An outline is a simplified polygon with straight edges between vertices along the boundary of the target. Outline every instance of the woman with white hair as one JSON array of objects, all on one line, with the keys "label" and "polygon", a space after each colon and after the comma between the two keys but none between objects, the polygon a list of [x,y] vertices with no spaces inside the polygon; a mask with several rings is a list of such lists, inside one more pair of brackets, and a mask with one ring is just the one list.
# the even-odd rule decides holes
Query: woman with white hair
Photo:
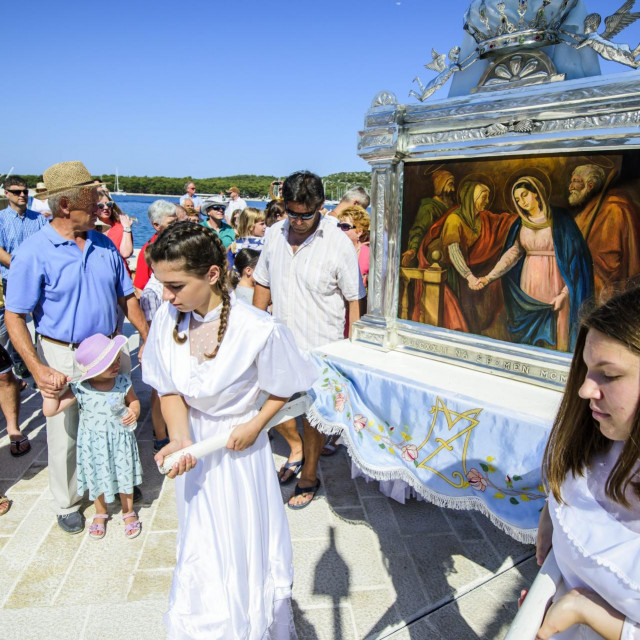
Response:
[{"label": "woman with white hair", "polygon": [[153,202],[148,209],[148,218],[155,231],[154,235],[144,244],[139,253],[137,263],[133,284],[138,298],[148,281],[151,275],[151,270],[145,259],[145,250],[149,244],[153,243],[161,232],[177,220],[176,208],[174,204],[166,200],[159,199]]}]

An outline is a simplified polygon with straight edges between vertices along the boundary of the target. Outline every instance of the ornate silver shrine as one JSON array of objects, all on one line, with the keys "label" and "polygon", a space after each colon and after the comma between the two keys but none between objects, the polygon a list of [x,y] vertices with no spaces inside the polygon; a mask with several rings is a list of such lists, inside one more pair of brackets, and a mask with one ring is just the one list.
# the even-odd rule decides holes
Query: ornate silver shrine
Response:
[{"label": "ornate silver shrine", "polygon": [[[564,386],[572,354],[498,340],[407,319],[406,278],[417,277],[401,265],[401,236],[404,199],[405,169],[418,163],[532,156],[574,153],[586,154],[640,149],[640,76],[634,71],[601,76],[594,61],[597,55],[636,68],[638,51],[609,40],[640,15],[632,12],[633,0],[624,3],[616,13],[606,19],[603,35],[596,34],[601,16],[587,13],[581,0],[473,0],[465,18],[466,39],[461,47],[454,47],[446,57],[434,51],[427,67],[439,73],[435,79],[412,94],[419,102],[400,105],[392,92],[379,92],[366,115],[364,129],[359,133],[358,154],[372,166],[371,257],[367,314],[354,327],[353,341],[383,350],[396,350],[461,364],[487,372],[550,387]],[[462,77],[447,99],[424,101],[454,75]],[[429,278],[439,278],[436,259],[428,271],[419,274],[427,287]],[[581,61],[582,77],[575,77],[576,61]],[[567,54],[572,72],[562,70]]]}]

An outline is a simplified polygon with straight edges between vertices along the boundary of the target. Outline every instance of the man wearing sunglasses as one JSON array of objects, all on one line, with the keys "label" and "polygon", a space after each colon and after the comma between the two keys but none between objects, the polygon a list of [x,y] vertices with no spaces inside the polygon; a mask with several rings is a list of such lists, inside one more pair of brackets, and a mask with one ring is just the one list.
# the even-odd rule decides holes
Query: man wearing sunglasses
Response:
[{"label": "man wearing sunglasses", "polygon": [[[9,201],[9,206],[0,212],[0,272],[5,299],[7,294],[7,281],[12,257],[20,245],[28,238],[48,223],[47,218],[40,214],[27,208],[29,194],[26,181],[16,174],[7,178],[4,184],[4,192]],[[10,344],[4,321],[4,306],[0,311],[0,343],[9,351],[14,363],[16,373],[21,377],[27,377],[29,373],[18,353],[13,348]]]},{"label": "man wearing sunglasses", "polygon": [[[337,226],[323,217],[320,210],[324,202],[324,191],[321,179],[313,173],[304,171],[292,174],[284,182],[282,191],[287,219],[274,224],[265,238],[265,243],[253,276],[256,282],[253,304],[264,311],[272,301],[272,314],[291,330],[300,349],[310,350],[344,338],[345,302],[349,307],[349,325],[361,317],[360,303],[364,302],[365,292],[353,243]],[[292,479],[302,469],[298,483],[288,503],[289,508],[298,509],[306,507],[313,499],[320,485],[317,475],[317,462],[326,438],[303,419],[304,441],[300,439],[294,419],[276,427],[291,447],[289,459],[278,474],[282,485]]]}]

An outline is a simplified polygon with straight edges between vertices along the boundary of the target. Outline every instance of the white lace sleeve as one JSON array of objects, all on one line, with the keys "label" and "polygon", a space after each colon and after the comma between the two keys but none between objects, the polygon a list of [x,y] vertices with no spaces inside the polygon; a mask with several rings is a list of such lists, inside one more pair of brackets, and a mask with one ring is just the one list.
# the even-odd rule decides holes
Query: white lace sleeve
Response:
[{"label": "white lace sleeve", "polygon": [[625,620],[620,640],[640,640],[640,622],[635,622],[629,619],[630,618],[625,618]]}]

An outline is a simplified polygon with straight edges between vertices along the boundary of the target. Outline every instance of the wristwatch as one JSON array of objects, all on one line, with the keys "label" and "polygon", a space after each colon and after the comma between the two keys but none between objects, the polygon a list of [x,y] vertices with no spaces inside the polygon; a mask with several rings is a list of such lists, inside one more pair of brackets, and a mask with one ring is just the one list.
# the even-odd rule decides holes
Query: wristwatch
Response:
[{"label": "wristwatch", "polygon": [[132,229],[130,226],[128,227],[123,227],[123,231],[126,233],[131,233]]}]

